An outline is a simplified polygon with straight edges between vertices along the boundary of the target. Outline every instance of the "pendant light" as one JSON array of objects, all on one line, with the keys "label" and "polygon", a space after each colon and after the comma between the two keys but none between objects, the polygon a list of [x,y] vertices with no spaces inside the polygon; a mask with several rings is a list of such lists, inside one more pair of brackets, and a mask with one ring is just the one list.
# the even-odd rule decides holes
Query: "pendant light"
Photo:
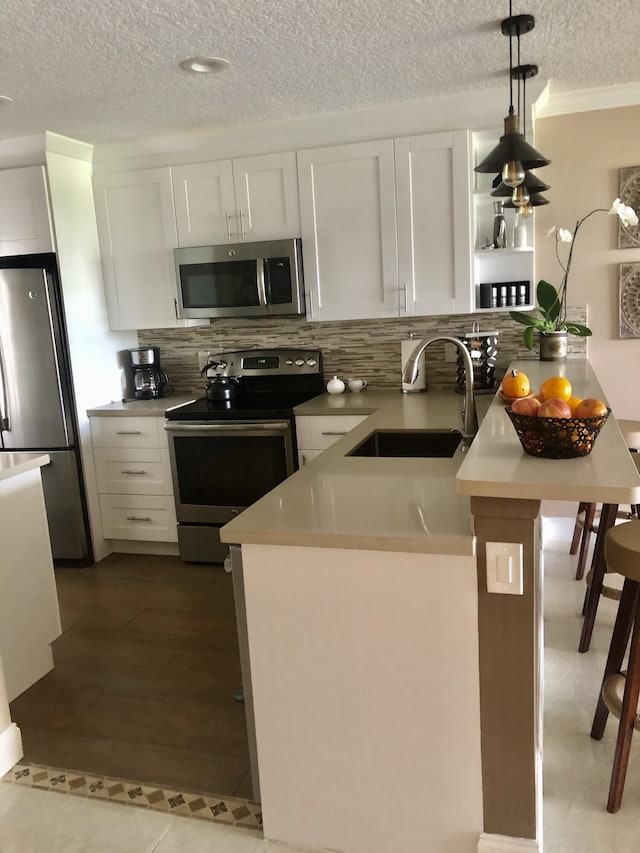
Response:
[{"label": "pendant light", "polygon": [[[520,86],[527,78],[537,74],[537,66],[513,66],[513,36],[518,38],[518,54],[520,35],[530,32],[535,27],[535,18],[527,14],[512,16],[512,0],[509,1],[509,17],[501,22],[501,33],[509,37],[509,63],[510,97],[509,113],[504,120],[504,135],[500,137],[499,143],[482,161],[474,170],[479,173],[499,173],[504,184],[512,189],[519,188],[524,182],[527,171],[547,165],[551,162],[525,141],[524,134],[520,132],[519,115],[515,113],[513,102],[513,81],[518,79],[518,96],[520,92]],[[516,195],[524,207],[527,191],[524,189]]]}]

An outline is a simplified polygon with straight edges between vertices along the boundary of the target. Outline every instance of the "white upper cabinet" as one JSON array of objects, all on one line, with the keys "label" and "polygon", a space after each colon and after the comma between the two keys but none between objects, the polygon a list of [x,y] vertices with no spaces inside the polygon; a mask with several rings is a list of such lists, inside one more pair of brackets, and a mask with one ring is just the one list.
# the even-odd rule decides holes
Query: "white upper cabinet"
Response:
[{"label": "white upper cabinet", "polygon": [[172,167],[172,176],[179,247],[277,239],[299,236],[300,226],[296,158],[294,152],[288,152],[227,160],[192,164]]},{"label": "white upper cabinet", "polygon": [[467,131],[457,131],[395,139],[395,152],[399,269],[399,285],[401,293],[401,316],[470,313],[474,308],[472,281],[473,247],[472,228],[473,215],[471,134]]},{"label": "white upper cabinet", "polygon": [[307,316],[309,320],[339,320],[399,316],[399,306],[396,233],[396,212],[393,139],[302,151],[298,153],[298,164],[305,286],[307,293]]},{"label": "white upper cabinet", "polygon": [[177,240],[170,169],[167,167],[94,177],[94,195],[109,324],[111,330],[181,327],[193,325],[193,321],[178,320],[176,313],[176,278],[173,255]]},{"label": "white upper cabinet", "polygon": [[48,252],[54,251],[54,246],[45,173],[43,165],[0,171],[0,254],[4,256]]}]

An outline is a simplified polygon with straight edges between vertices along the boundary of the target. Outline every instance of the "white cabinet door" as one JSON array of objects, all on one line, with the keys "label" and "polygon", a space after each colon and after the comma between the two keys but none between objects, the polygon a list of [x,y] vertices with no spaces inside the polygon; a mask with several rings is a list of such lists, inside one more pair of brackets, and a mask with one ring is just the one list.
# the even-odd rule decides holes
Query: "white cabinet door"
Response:
[{"label": "white cabinet door", "polygon": [[296,157],[293,152],[176,166],[172,168],[172,175],[179,247],[213,245],[231,242],[258,241],[299,236],[299,212]]},{"label": "white cabinet door", "polygon": [[54,251],[54,246],[45,173],[43,165],[0,171],[0,253],[4,256],[48,252]]},{"label": "white cabinet door", "polygon": [[396,214],[393,139],[345,145],[298,152],[298,163],[301,217],[307,297],[307,316],[309,320],[338,320],[398,316],[399,304],[396,234]]},{"label": "white cabinet door", "polygon": [[435,315],[468,313],[474,310],[472,265],[473,257],[472,218],[472,162],[471,135],[466,130],[395,139],[399,271],[399,281],[402,292],[401,315]]},{"label": "white cabinet door", "polygon": [[232,160],[239,234],[237,239],[258,241],[296,237],[300,236],[300,222],[296,154],[291,152],[242,158]]},{"label": "white cabinet door", "polygon": [[171,168],[177,227],[178,247],[184,247],[220,244],[234,240],[237,229],[235,211],[235,198],[231,160],[190,164]]},{"label": "white cabinet door", "polygon": [[176,314],[176,277],[173,256],[177,241],[170,168],[166,167],[132,172],[94,177],[94,194],[107,307],[110,328],[114,330],[180,327],[194,325],[194,321],[178,320]]}]

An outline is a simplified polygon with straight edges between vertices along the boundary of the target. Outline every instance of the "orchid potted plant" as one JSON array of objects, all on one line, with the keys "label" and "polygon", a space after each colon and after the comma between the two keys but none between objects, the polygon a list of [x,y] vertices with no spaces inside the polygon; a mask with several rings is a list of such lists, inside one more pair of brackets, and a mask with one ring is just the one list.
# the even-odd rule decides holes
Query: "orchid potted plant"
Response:
[{"label": "orchid potted plant", "polygon": [[[524,342],[528,349],[533,349],[535,331],[545,334],[562,332],[584,337],[593,334],[588,327],[567,319],[567,289],[576,237],[582,224],[595,213],[602,212],[618,216],[624,226],[634,226],[638,224],[638,218],[634,210],[616,198],[609,210],[602,208],[594,209],[577,221],[573,231],[553,226],[547,231],[547,236],[555,237],[555,253],[563,273],[559,288],[544,280],[539,281],[536,290],[536,306],[539,316],[515,311],[510,312],[512,319],[526,327],[524,331]],[[565,261],[562,260],[559,250],[559,243],[571,244]]]}]

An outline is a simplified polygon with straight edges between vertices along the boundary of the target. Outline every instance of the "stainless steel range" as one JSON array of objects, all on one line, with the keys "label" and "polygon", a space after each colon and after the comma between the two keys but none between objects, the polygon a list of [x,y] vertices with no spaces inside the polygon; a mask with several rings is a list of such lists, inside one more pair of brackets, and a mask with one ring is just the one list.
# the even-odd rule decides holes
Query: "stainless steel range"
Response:
[{"label": "stainless steel range", "polygon": [[187,562],[223,562],[229,553],[228,546],[220,542],[218,529],[293,473],[297,466],[294,407],[324,391],[320,351],[314,350],[287,349],[251,349],[210,355],[209,362],[202,371],[207,383],[205,397],[168,411],[165,427],[168,437],[178,525],[180,557]]}]

